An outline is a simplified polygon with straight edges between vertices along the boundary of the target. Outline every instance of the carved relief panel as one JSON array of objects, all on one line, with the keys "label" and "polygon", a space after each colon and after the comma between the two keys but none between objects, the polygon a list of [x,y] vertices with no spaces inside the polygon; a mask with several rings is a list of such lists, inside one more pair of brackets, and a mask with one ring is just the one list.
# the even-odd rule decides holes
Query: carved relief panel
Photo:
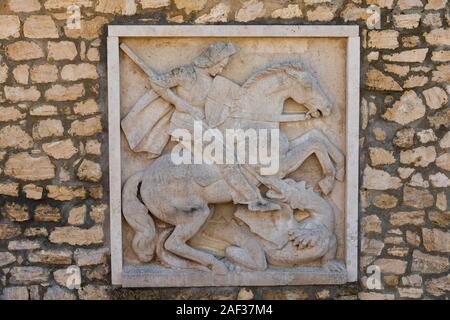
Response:
[{"label": "carved relief panel", "polygon": [[337,284],[356,280],[358,168],[359,40],[356,26],[110,26],[108,41],[108,68],[110,151],[111,242],[113,283],[131,287]]}]

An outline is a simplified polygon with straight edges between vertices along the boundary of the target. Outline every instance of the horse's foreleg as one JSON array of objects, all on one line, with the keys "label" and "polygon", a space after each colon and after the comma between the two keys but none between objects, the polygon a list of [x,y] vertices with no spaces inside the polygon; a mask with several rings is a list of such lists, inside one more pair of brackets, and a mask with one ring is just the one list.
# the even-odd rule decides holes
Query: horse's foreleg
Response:
[{"label": "horse's foreleg", "polygon": [[226,266],[212,255],[193,248],[185,243],[196,234],[205,223],[210,216],[211,212],[207,205],[191,210],[188,214],[184,211],[179,214],[184,215],[189,214],[191,219],[184,220],[183,223],[177,225],[165,243],[165,249],[182,257],[199,263],[202,265],[209,267],[215,272],[222,274],[227,272]]},{"label": "horse's foreleg", "polygon": [[313,137],[318,138],[325,147],[327,152],[331,157],[336,164],[336,180],[343,181],[345,177],[345,157],[341,150],[337,147],[329,140],[327,136],[317,129],[311,129],[308,133]]},{"label": "horse's foreleg", "polygon": [[292,146],[282,161],[281,168],[283,175],[286,175],[294,171],[303,164],[303,163],[310,155],[315,154],[322,168],[325,177],[319,182],[319,186],[324,193],[327,194],[333,189],[336,170],[326,149],[319,139],[305,135],[307,136],[302,136],[294,140],[291,144]]}]

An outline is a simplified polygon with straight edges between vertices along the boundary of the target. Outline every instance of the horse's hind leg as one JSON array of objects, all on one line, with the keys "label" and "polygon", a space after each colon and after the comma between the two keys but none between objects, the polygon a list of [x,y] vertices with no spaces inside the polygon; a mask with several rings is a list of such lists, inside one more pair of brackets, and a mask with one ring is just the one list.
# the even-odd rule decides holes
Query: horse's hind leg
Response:
[{"label": "horse's hind leg", "polygon": [[183,223],[177,225],[167,240],[164,245],[167,250],[184,258],[197,262],[202,265],[209,267],[215,272],[222,274],[226,273],[228,271],[225,265],[214,257],[214,256],[205,252],[193,248],[185,243],[196,234],[205,223],[210,216],[211,212],[207,205],[203,206],[199,207],[192,210],[188,213],[183,211],[179,214],[185,216],[189,215],[189,219],[183,219]]}]

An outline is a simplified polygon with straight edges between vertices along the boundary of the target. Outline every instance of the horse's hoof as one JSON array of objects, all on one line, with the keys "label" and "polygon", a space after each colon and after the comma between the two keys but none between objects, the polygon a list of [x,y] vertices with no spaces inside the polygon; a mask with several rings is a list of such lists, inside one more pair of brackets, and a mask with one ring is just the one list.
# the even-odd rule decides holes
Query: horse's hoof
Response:
[{"label": "horse's hoof", "polygon": [[343,182],[345,179],[345,168],[343,167],[341,168],[339,168],[336,173],[336,179],[341,182]]},{"label": "horse's hoof", "polygon": [[223,263],[219,261],[215,262],[217,263],[212,264],[211,271],[212,269],[212,272],[218,275],[224,275],[228,273],[228,269],[226,265]]},{"label": "horse's hoof", "polygon": [[328,176],[318,182],[318,184],[320,188],[325,195],[327,195],[333,190],[334,186],[334,180],[335,180],[333,176]]}]

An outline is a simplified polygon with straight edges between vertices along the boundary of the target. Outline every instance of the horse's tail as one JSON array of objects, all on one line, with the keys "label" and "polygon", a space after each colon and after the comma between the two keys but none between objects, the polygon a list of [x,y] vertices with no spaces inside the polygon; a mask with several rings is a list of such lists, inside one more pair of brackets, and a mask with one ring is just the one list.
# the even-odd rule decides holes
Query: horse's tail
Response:
[{"label": "horse's tail", "polygon": [[156,230],[154,222],[145,205],[138,199],[138,188],[139,184],[142,180],[143,171],[140,171],[129,178],[125,183],[122,194],[122,209],[124,217],[133,229],[135,233],[132,242],[132,247],[141,262],[148,262],[152,260],[154,256],[156,243]]}]

